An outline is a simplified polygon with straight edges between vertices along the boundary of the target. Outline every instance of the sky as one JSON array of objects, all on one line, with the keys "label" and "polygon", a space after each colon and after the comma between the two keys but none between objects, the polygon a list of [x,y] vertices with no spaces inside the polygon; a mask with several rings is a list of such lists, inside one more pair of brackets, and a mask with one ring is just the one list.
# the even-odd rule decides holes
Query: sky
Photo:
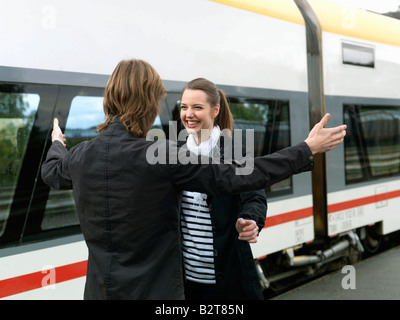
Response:
[{"label": "sky", "polygon": [[400,0],[329,0],[331,1],[359,8],[365,9],[376,12],[380,13],[384,13],[392,11],[398,11],[400,4]]}]

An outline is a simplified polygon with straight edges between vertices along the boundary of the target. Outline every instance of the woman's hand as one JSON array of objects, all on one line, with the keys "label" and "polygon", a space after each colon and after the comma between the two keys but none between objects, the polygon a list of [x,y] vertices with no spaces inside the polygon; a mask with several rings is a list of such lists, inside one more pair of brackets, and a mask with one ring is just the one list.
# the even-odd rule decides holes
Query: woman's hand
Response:
[{"label": "woman's hand", "polygon": [[343,140],[346,135],[346,125],[341,125],[334,128],[323,128],[328,122],[330,118],[330,114],[327,113],[321,120],[310,132],[308,137],[305,141],[308,145],[313,154],[319,153],[323,153],[331,150],[337,147]]},{"label": "woman's hand", "polygon": [[57,118],[54,118],[53,123],[52,140],[53,143],[56,140],[60,141],[64,146],[65,147],[66,147],[66,143],[65,145],[66,140],[65,136],[62,132],[60,127],[59,126],[59,122]]},{"label": "woman's hand", "polygon": [[239,218],[236,223],[236,229],[239,234],[239,235],[238,239],[241,240],[246,241],[250,243],[255,243],[257,242],[258,230],[259,229],[257,225],[254,220],[246,220],[242,218]]}]

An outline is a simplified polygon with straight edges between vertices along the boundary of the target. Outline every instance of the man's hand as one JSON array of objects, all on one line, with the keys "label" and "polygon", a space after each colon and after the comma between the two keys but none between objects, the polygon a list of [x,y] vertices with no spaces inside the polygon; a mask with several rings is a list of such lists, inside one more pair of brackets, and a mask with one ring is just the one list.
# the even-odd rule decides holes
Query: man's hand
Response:
[{"label": "man's hand", "polygon": [[346,125],[341,125],[334,128],[324,128],[328,122],[330,118],[330,114],[327,113],[321,120],[310,132],[308,137],[305,141],[308,145],[313,154],[319,153],[323,153],[331,150],[337,147],[343,140],[346,134]]},{"label": "man's hand", "polygon": [[242,218],[239,218],[236,223],[236,229],[239,234],[239,235],[238,239],[241,240],[246,241],[249,243],[256,243],[257,241],[258,231],[259,229],[257,225],[254,220],[246,220]]},{"label": "man's hand", "polygon": [[59,122],[57,118],[54,118],[53,123],[52,140],[53,143],[56,140],[60,141],[64,146],[65,148],[66,146],[65,142],[66,142],[65,136],[62,132],[60,127],[59,126]]}]

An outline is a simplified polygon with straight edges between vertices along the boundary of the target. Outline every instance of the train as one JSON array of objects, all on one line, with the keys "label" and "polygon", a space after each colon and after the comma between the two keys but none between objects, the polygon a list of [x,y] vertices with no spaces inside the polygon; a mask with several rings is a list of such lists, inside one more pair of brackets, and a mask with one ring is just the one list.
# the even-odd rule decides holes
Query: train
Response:
[{"label": "train", "polygon": [[104,121],[103,92],[110,74],[121,59],[140,58],[152,64],[162,77],[167,90],[154,126],[167,132],[171,121],[176,121],[182,89],[187,82],[198,77],[208,78],[226,92],[234,118],[234,128],[255,130],[255,155],[260,156],[303,141],[312,127],[328,112],[332,115],[329,126],[348,124],[347,135],[343,144],[328,153],[315,156],[315,170],[286,179],[266,190],[268,202],[267,218],[256,243],[251,246],[261,285],[265,291],[278,290],[295,282],[297,278],[317,274],[334,263],[350,264],[378,250],[383,238],[400,231],[400,20],[326,0],[149,0],[145,1],[67,0],[50,0],[44,1],[14,0],[2,8],[0,33],[3,44],[0,57],[0,299],[83,299],[88,252],[80,228],[71,191],[52,190],[40,178],[40,168],[51,142],[52,119],[57,117],[67,138],[67,148],[96,136],[96,126]]}]

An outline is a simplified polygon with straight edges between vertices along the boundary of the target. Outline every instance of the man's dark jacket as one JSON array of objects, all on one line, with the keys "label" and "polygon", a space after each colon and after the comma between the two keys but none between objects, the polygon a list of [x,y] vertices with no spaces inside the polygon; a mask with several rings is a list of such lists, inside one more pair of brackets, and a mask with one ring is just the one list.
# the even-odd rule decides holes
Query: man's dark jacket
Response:
[{"label": "man's dark jacket", "polygon": [[202,158],[195,164],[185,164],[180,161],[186,155],[175,149],[174,144],[168,141],[147,141],[143,138],[137,138],[130,134],[117,119],[93,140],[81,143],[67,151],[60,141],[53,142],[42,166],[42,179],[50,186],[57,189],[73,189],[74,198],[81,227],[89,252],[84,299],[184,299],[183,278],[179,219],[181,190],[188,190],[206,193],[215,196],[225,195],[261,189],[297,173],[313,169],[313,158],[310,150],[305,142],[264,157],[255,159],[253,172],[248,175],[237,175],[237,165],[220,164],[214,165],[204,164],[207,160]]}]

